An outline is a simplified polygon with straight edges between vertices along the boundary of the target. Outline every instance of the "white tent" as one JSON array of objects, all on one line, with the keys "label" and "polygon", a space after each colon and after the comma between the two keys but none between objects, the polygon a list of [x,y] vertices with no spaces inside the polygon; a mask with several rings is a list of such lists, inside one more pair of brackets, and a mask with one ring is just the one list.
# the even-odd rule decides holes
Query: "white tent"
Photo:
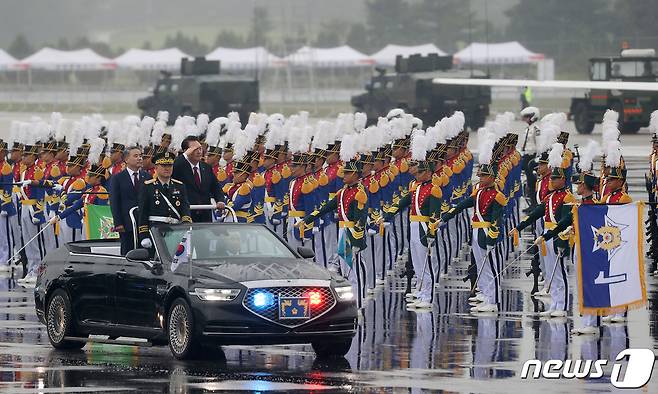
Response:
[{"label": "white tent", "polygon": [[13,68],[17,65],[17,60],[6,52],[4,50],[0,49],[0,70],[9,69],[9,68]]},{"label": "white tent", "polygon": [[181,63],[181,59],[189,56],[177,48],[169,48],[165,49],[157,50],[131,49],[114,59],[114,61],[119,68],[124,68],[136,70],[176,70],[180,68]]},{"label": "white tent", "polygon": [[454,63],[495,64],[516,64],[537,63],[544,60],[544,54],[531,52],[516,41],[510,42],[485,44],[487,43],[473,43],[455,54],[454,59]]},{"label": "white tent", "polygon": [[46,47],[19,62],[21,66],[34,69],[57,70],[94,70],[113,69],[117,66],[112,60],[99,55],[89,48],[67,51]]},{"label": "white tent", "polygon": [[416,54],[425,55],[433,53],[436,53],[441,56],[447,55],[446,53],[431,43],[413,46],[388,45],[372,55],[371,56],[375,63],[381,65],[395,65],[396,55],[401,55],[405,57]]},{"label": "white tent", "polygon": [[296,66],[308,66],[312,65],[315,67],[347,67],[370,66],[375,63],[372,58],[346,45],[344,46],[329,48],[316,48],[304,46],[295,52],[286,57],[287,61]]},{"label": "white tent", "polygon": [[241,48],[243,49],[233,48],[218,47],[205,56],[207,60],[220,60],[222,69],[255,69],[268,68],[278,66],[283,63],[282,59],[270,53],[263,47]]}]

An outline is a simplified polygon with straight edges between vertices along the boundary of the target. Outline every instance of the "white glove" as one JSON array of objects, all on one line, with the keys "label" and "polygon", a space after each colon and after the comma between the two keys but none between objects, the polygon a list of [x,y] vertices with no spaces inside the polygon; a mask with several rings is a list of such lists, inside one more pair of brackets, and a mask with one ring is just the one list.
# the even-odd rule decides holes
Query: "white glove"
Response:
[{"label": "white glove", "polygon": [[35,217],[32,218],[32,223],[35,224],[39,224],[41,223],[40,219],[39,219]]},{"label": "white glove", "polygon": [[383,222],[383,226],[386,228],[390,227],[392,223],[390,222]]},{"label": "white glove", "polygon": [[320,228],[316,226],[315,225],[312,229],[312,233],[315,234],[320,232]]},{"label": "white glove", "polygon": [[378,233],[379,232],[373,229],[368,229],[367,232],[368,235],[371,236],[372,236]]},{"label": "white glove", "polygon": [[277,219],[273,219],[271,220],[272,224],[277,225],[281,224],[281,220]]},{"label": "white glove", "polygon": [[32,182],[31,180],[25,180],[21,182],[21,185],[22,187],[31,186]]},{"label": "white glove", "polygon": [[60,220],[60,217],[57,215],[53,216],[50,220],[49,218],[49,224],[53,224]]},{"label": "white glove", "polygon": [[146,238],[142,240],[140,244],[141,244],[142,247],[148,249],[152,248],[152,241],[149,239],[151,238]]},{"label": "white glove", "polygon": [[0,211],[0,216],[5,217],[9,216],[8,215],[8,212],[6,211]]},{"label": "white glove", "polygon": [[59,192],[63,190],[63,186],[61,184],[57,183],[55,183],[52,188],[54,191]]}]

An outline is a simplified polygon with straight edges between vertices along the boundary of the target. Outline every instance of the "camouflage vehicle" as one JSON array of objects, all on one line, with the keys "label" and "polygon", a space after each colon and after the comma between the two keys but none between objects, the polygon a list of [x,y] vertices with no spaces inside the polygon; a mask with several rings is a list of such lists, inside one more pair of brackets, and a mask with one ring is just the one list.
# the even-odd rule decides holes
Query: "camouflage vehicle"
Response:
[{"label": "camouflage vehicle", "polygon": [[376,68],[377,72],[366,85],[366,92],[352,97],[351,104],[356,110],[367,113],[369,123],[376,123],[378,117],[386,115],[388,111],[394,108],[401,108],[423,120],[425,125],[432,125],[442,117],[451,115],[456,109],[464,112],[468,128],[475,130],[483,125],[488,115],[491,101],[491,88],[487,86],[470,86],[440,85],[432,83],[434,78],[488,78],[483,72],[475,70],[454,70],[452,56],[439,56],[435,53],[426,56],[414,55],[407,58],[396,57],[395,73],[387,73],[384,69]]},{"label": "camouflage vehicle", "polygon": [[169,111],[169,119],[171,123],[180,115],[188,115],[195,116],[201,113],[207,113],[211,118],[223,116],[232,111],[238,112],[241,119],[247,119],[250,113],[259,111],[259,81],[252,78],[220,74],[220,61],[209,61],[202,57],[192,60],[182,59],[180,75],[172,75],[166,72],[162,72],[162,76],[157,82],[152,95],[138,100],[137,105],[142,112],[142,116],[148,115],[155,117],[158,111]]},{"label": "camouflage vehicle", "polygon": [[[601,123],[606,110],[610,108],[619,113],[619,128],[624,133],[635,133],[641,128],[649,125],[651,112],[658,109],[658,92],[645,91],[613,90],[591,89],[584,97],[572,98],[570,112],[578,132],[584,134],[591,133],[596,123]],[[590,59],[590,81],[619,81],[642,82],[658,82],[658,60],[653,49],[628,49],[621,51],[620,56],[612,57],[599,57]]]}]

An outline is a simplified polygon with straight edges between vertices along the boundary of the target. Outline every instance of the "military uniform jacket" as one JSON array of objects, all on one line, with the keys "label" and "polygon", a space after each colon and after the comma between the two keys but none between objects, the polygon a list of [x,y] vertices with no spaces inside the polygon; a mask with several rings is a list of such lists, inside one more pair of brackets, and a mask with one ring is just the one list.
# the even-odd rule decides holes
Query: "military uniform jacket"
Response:
[{"label": "military uniform jacket", "polygon": [[6,161],[0,161],[0,211],[8,213],[7,216],[13,216],[17,214],[16,208],[12,201],[12,183],[14,182],[14,178],[12,166]]},{"label": "military uniform jacket", "polygon": [[346,185],[336,192],[335,196],[318,210],[313,212],[304,219],[305,223],[310,224],[319,217],[335,211],[337,215],[339,227],[345,229],[347,240],[352,247],[362,250],[366,249],[365,234],[365,228],[368,218],[367,207],[368,197],[364,186],[359,183],[350,186]]},{"label": "military uniform jacket", "polygon": [[88,186],[81,176],[74,177],[68,176],[60,178],[59,182],[63,188],[59,200],[60,200],[60,204],[57,215],[62,219],[65,220],[68,227],[76,229],[82,229],[83,215],[82,208],[84,203],[82,193]]},{"label": "military uniform jacket", "polygon": [[150,219],[156,217],[168,217],[178,221],[191,223],[190,208],[185,187],[181,182],[174,179],[171,179],[168,185],[164,185],[156,178],[145,181],[140,190],[138,201],[138,231],[140,240],[148,237],[149,227],[151,222],[157,223],[157,221]]},{"label": "military uniform jacket", "polygon": [[536,180],[536,187],[535,204],[541,204],[545,198],[549,193],[550,177],[550,173]]},{"label": "military uniform jacket", "polygon": [[265,186],[265,180],[262,174],[265,171],[260,169],[251,176],[251,182],[253,186],[251,193],[252,197],[251,214],[252,218],[252,222],[261,224],[265,224],[265,219],[264,208],[266,191]]},{"label": "military uniform jacket", "polygon": [[314,199],[312,193],[316,185],[315,180],[310,174],[291,179],[288,190],[289,201],[288,208],[288,214],[294,225],[293,229],[294,237],[300,241],[310,236],[306,230],[311,230],[314,225],[310,223],[302,230],[295,225],[306,216],[313,212],[315,208]]},{"label": "military uniform jacket", "polygon": [[496,188],[495,185],[484,187],[479,186],[474,188],[470,196],[462,201],[459,205],[449,210],[443,217],[445,222],[467,208],[474,207],[472,222],[472,227],[478,230],[478,236],[477,241],[479,246],[484,249],[489,245],[494,245],[497,241],[499,237],[499,223],[503,213],[503,208],[507,205],[507,200],[503,193]]},{"label": "military uniform jacket", "polygon": [[44,169],[44,177],[41,185],[46,187],[45,196],[45,200],[47,212],[51,212],[56,213],[60,204],[59,197],[59,193],[52,189],[52,185],[58,181],[66,173],[61,171],[60,162],[56,160],[54,160],[47,164]]},{"label": "military uniform jacket", "polygon": [[[565,217],[560,220],[556,227],[550,230],[545,231],[542,237],[546,240],[551,239],[559,235],[559,233],[563,231],[569,227],[573,222],[573,207]],[[586,205],[591,205],[599,203],[592,196],[588,196],[581,199],[581,204]],[[563,238],[564,241],[568,238]]]},{"label": "military uniform jacket", "polygon": [[[20,186],[18,189],[18,196],[23,209],[29,209],[33,219],[36,219],[40,222],[37,224],[45,224],[45,218],[44,212],[45,206],[45,189],[43,188],[31,186]],[[40,183],[43,179],[43,169],[35,164],[27,168],[20,172],[20,177],[17,182],[22,182],[28,180]]]},{"label": "military uniform jacket", "polygon": [[[520,231],[543,216],[545,225],[544,226],[546,230],[551,230],[556,228],[561,220],[570,214],[572,207],[576,200],[572,193],[567,188],[562,188],[551,192],[540,205],[533,210],[528,217],[519,223],[517,229]],[[554,247],[567,249],[569,245],[565,240],[556,239],[554,242]]]},{"label": "military uniform jacket", "polygon": [[601,200],[601,204],[626,204],[632,202],[632,198],[621,188],[613,191],[608,192],[608,194],[603,196]]},{"label": "military uniform jacket", "polygon": [[253,222],[252,211],[253,200],[252,197],[253,185],[251,181],[248,180],[242,183],[228,183],[224,185],[223,190],[224,193],[227,197],[228,201],[227,206],[234,210],[239,223]]},{"label": "military uniform jacket", "polygon": [[[403,197],[394,208],[397,211],[409,206],[409,220],[412,222],[420,222],[420,227],[421,243],[427,247],[427,238],[434,238],[436,235],[436,225],[441,217],[441,208],[442,192],[440,186],[433,184],[432,180],[421,183],[413,182],[410,185],[410,193]],[[386,221],[390,221],[392,214],[387,214],[383,217]]]}]

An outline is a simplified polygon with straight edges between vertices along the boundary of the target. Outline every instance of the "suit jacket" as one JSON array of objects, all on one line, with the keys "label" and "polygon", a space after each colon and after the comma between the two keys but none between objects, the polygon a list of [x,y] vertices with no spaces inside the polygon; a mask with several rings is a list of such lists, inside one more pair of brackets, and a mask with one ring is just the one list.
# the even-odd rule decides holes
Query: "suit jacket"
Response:
[{"label": "suit jacket", "polygon": [[[138,195],[137,190],[134,186],[128,170],[125,169],[120,172],[110,177],[109,185],[110,201],[110,205],[113,217],[114,226],[123,225],[126,231],[131,232],[133,231],[132,223],[129,214],[130,209],[138,205]],[[143,187],[143,182],[152,178],[147,172],[140,170],[139,174],[141,187]],[[139,217],[136,214],[135,218]]]},{"label": "suit jacket", "polygon": [[[188,200],[190,205],[210,204],[211,196],[217,202],[224,201],[224,195],[221,186],[209,165],[204,162],[199,162],[199,171],[201,179],[201,184],[199,188],[195,182],[192,167],[183,154],[180,154],[175,160],[173,167],[173,173],[172,178],[182,182],[185,186]],[[212,222],[212,212],[208,210],[198,211],[192,210],[191,215],[193,222]]]}]

